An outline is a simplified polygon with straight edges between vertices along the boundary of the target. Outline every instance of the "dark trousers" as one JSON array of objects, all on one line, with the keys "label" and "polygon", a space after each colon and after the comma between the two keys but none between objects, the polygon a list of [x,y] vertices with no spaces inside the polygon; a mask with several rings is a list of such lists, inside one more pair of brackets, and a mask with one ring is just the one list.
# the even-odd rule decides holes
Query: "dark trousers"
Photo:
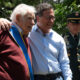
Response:
[{"label": "dark trousers", "polygon": [[63,80],[63,77],[61,72],[59,73],[53,74],[41,75],[34,75],[34,80]]}]

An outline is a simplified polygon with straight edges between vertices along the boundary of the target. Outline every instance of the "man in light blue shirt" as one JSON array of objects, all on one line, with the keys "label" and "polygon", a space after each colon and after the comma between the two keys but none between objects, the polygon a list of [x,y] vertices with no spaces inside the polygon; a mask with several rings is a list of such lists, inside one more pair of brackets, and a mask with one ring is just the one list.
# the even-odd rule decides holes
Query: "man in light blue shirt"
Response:
[{"label": "man in light blue shirt", "polygon": [[[29,35],[29,43],[31,47],[32,53],[32,60],[33,62],[32,67],[33,65],[34,79],[37,80],[63,80],[64,77],[64,80],[72,80],[72,73],[70,68],[69,61],[67,54],[66,47],[65,43],[62,37],[57,33],[53,30],[52,29],[53,24],[55,19],[54,15],[54,11],[51,5],[47,3],[41,3],[41,4],[37,6],[37,15],[36,13],[37,24],[35,24],[30,34]],[[52,75],[49,79],[49,76],[48,75]],[[60,74],[61,72],[62,74],[62,75]],[[62,76],[63,74],[63,78]]]}]

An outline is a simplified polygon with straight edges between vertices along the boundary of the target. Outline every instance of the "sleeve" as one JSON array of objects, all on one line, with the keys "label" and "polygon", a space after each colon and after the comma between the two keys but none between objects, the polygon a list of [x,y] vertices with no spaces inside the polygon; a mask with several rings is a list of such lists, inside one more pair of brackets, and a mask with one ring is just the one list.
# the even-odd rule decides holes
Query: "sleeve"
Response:
[{"label": "sleeve", "polygon": [[0,30],[0,46],[3,40],[3,32],[4,31]]},{"label": "sleeve", "polygon": [[3,51],[4,47],[2,46],[4,45],[3,42],[4,44],[3,38],[4,40],[3,36],[3,32],[4,31],[0,30],[0,56],[2,51]]},{"label": "sleeve", "polygon": [[60,44],[61,45],[60,49],[59,60],[61,69],[63,74],[64,80],[72,80],[72,72],[70,68],[70,63],[69,65],[70,62],[68,57],[65,43],[63,37]]},{"label": "sleeve", "polygon": [[0,44],[1,46],[2,42],[3,44],[6,39],[6,37],[7,31],[4,31],[0,30]]},{"label": "sleeve", "polygon": [[[6,31],[0,30],[0,55],[2,50],[3,52],[4,48],[5,44],[6,45],[5,42],[6,44],[6,38],[8,35],[8,31]],[[7,48],[8,47],[6,47],[6,48]]]}]

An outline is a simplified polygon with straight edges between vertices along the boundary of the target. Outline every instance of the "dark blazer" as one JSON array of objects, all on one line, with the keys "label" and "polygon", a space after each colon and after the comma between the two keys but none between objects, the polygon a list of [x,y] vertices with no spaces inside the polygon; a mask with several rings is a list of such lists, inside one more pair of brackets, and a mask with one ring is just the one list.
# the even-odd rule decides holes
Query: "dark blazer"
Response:
[{"label": "dark blazer", "polygon": [[[1,31],[0,29],[0,80],[29,80],[30,79],[29,74],[29,72],[27,64],[24,56],[21,49],[20,48],[13,38],[8,31]],[[27,38],[25,41],[27,47]],[[29,52],[29,54],[31,60],[31,55]]]},{"label": "dark blazer", "polygon": [[80,67],[79,69],[80,64],[79,59],[80,61],[79,56],[80,58],[80,33],[79,33],[77,38],[78,40],[78,44],[77,42],[72,35],[68,32],[67,33],[63,35],[63,37],[66,43],[68,55],[70,60],[70,66],[73,73],[73,75],[74,79],[72,80],[79,80],[80,78]]}]

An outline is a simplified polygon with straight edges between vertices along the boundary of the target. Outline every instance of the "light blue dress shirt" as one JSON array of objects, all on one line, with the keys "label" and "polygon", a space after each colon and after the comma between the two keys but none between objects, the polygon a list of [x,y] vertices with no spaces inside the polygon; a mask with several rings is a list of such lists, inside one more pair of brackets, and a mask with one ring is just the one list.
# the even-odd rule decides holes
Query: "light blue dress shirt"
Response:
[{"label": "light blue dress shirt", "polygon": [[49,33],[44,35],[41,30],[36,26],[38,25],[35,25],[29,35],[29,43],[31,47],[32,55],[32,63],[33,63],[32,65],[34,74],[44,74],[42,75],[46,74],[55,73],[62,72],[65,79],[66,80],[67,80],[72,77],[72,73],[70,69],[69,63],[69,59],[67,55],[66,46],[63,38],[57,33],[51,29]]}]

